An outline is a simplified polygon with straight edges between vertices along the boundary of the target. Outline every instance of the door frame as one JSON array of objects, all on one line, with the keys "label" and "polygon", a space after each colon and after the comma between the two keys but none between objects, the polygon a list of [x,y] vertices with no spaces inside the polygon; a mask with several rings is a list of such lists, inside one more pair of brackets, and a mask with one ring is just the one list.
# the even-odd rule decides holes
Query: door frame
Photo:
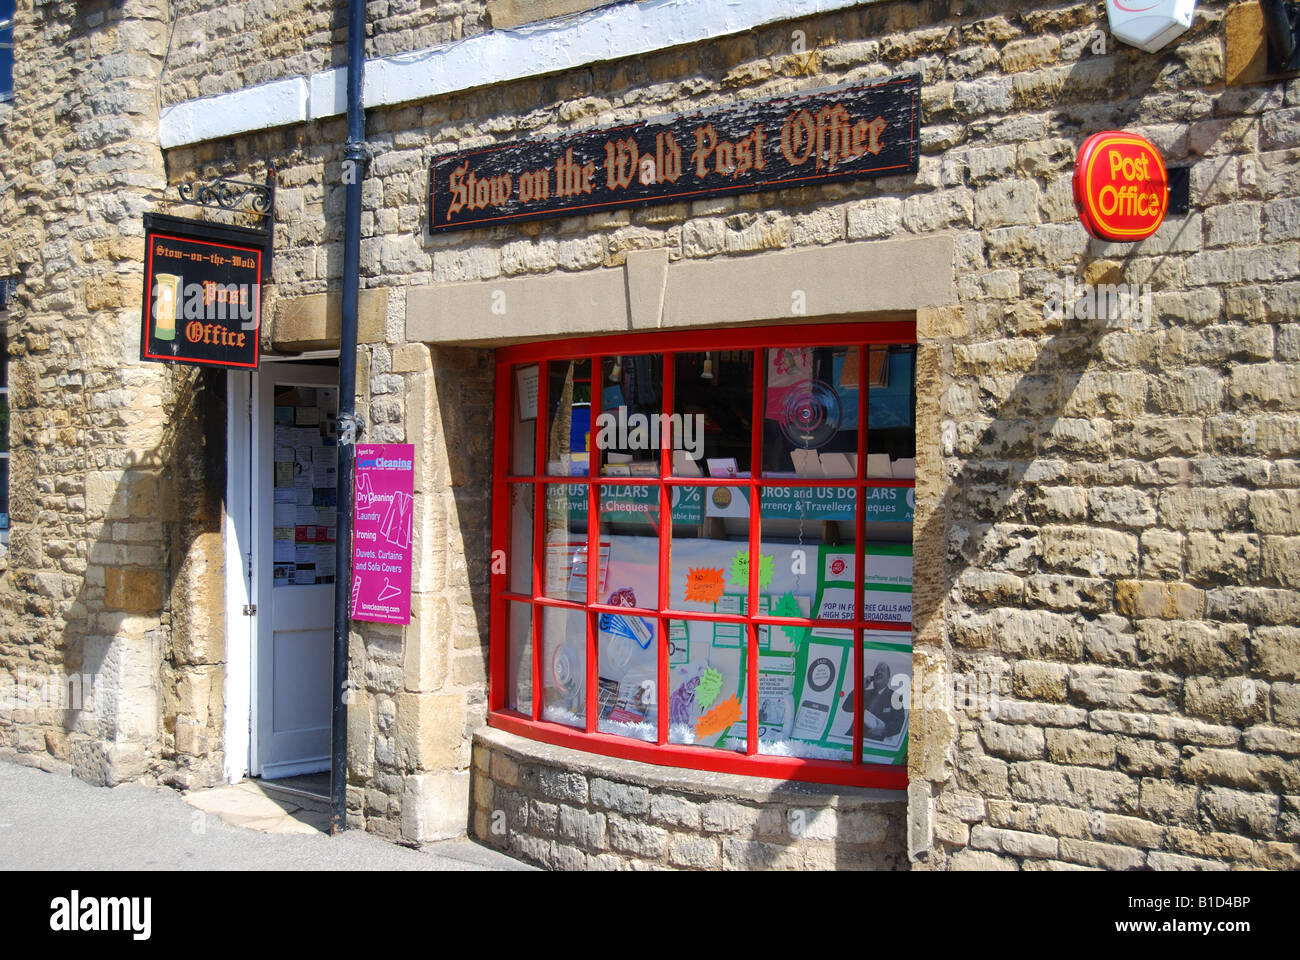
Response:
[{"label": "door frame", "polygon": [[[258,603],[252,574],[260,560],[254,517],[254,483],[261,465],[259,445],[255,437],[257,401],[263,371],[231,371],[227,371],[227,440],[226,507],[223,525],[225,545],[226,678],[225,687],[225,744],[223,770],[226,781],[234,784],[246,778],[257,765],[256,743],[257,613],[246,615],[244,610]],[[291,361],[338,360],[338,350],[326,350],[281,357],[261,356],[261,364]]]}]

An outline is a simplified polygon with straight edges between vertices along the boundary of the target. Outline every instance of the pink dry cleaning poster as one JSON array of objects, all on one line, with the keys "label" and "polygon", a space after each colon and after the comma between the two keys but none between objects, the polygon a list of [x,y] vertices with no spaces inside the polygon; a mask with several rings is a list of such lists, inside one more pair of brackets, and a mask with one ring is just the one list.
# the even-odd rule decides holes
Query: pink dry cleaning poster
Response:
[{"label": "pink dry cleaning poster", "polygon": [[413,501],[413,469],[414,447],[410,444],[358,444],[356,450],[354,529],[352,555],[351,619],[405,625],[410,622],[412,567]]}]

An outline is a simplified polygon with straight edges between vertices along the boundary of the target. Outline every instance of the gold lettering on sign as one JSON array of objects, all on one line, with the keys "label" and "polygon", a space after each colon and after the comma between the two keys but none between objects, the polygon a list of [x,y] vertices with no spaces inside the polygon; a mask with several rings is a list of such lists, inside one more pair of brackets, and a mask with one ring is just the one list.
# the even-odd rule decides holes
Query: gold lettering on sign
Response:
[{"label": "gold lettering on sign", "polygon": [[513,192],[513,180],[507,173],[494,177],[478,178],[465,162],[453,170],[449,178],[449,190],[452,198],[449,204],[446,219],[450,220],[453,215],[463,209],[474,211],[493,206],[500,206],[509,202]]},{"label": "gold lettering on sign", "polygon": [[842,104],[838,103],[821,108],[815,117],[805,108],[791,114],[783,124],[781,136],[782,155],[793,166],[799,166],[814,157],[814,169],[834,169],[837,164],[858,158],[867,153],[877,156],[883,147],[882,137],[888,125],[882,117],[854,123]]}]

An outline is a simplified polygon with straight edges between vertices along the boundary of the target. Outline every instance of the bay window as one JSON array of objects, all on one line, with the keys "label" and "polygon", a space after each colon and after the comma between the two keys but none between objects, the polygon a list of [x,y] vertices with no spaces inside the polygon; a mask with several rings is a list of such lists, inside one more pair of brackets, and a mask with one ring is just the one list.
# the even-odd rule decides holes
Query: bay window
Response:
[{"label": "bay window", "polygon": [[517,345],[497,350],[489,723],[523,736],[597,753],[661,764],[799,780],[896,788],[904,786],[910,709],[912,537],[915,442],[915,324],[907,321],[641,334]]}]

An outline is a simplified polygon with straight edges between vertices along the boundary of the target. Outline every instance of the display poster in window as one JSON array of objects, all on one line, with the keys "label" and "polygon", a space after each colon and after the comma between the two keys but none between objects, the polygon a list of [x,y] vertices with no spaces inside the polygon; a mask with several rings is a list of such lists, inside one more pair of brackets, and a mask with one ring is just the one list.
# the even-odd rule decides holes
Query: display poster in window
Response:
[{"label": "display poster in window", "polygon": [[[759,626],[758,716],[760,750],[763,754],[845,760],[852,756],[854,691],[852,630],[837,627]],[[745,630],[742,624],[669,618],[668,623],[669,690],[669,742],[745,752],[747,741],[747,672]],[[598,622],[598,731],[653,742],[658,734],[656,618],[631,611],[625,614],[601,613]],[[853,619],[852,594],[855,575],[852,547],[765,543],[759,567],[758,613],[838,620]],[[863,760],[894,765],[905,763],[911,666],[911,631],[879,629],[864,634]],[[747,542],[699,538],[674,541],[668,597],[672,609],[738,615],[747,614]],[[659,555],[657,537],[602,536],[599,600],[612,606],[654,608]],[[911,626],[911,546],[906,544],[873,543],[865,545],[864,600],[868,619]],[[547,688],[543,719],[578,725],[583,688],[543,673]],[[581,602],[585,594],[585,543],[560,543],[553,547],[568,550],[581,591],[571,590],[568,598]],[[720,590],[700,590],[702,573],[717,574]],[[574,638],[571,659],[580,662],[584,643]],[[809,552],[807,565],[795,562],[797,549]]]},{"label": "display poster in window", "polygon": [[261,283],[268,241],[256,231],[146,213],[140,359],[145,361],[251,369],[258,367]]},{"label": "display poster in window", "polygon": [[354,529],[352,555],[353,568],[349,612],[352,619],[394,624],[410,623],[413,541],[414,444],[357,444],[356,451]]},{"label": "display poster in window", "polygon": [[430,169],[430,230],[437,232],[663,203],[916,172],[919,164],[921,83],[918,74],[860,81],[835,87],[769,97],[690,113],[671,115],[554,138],[502,143],[436,157]]}]

